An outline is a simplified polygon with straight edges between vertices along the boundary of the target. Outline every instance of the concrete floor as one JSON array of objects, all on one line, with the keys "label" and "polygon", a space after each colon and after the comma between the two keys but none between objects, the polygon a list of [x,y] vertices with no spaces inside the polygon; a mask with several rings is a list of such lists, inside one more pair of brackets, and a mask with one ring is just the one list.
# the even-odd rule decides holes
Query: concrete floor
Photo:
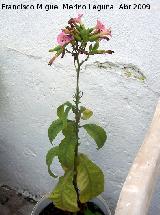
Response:
[{"label": "concrete floor", "polygon": [[30,215],[33,208],[36,203],[34,200],[30,199],[25,197],[20,194],[17,194],[15,190],[13,190],[6,186],[1,186],[0,189],[0,215]]}]

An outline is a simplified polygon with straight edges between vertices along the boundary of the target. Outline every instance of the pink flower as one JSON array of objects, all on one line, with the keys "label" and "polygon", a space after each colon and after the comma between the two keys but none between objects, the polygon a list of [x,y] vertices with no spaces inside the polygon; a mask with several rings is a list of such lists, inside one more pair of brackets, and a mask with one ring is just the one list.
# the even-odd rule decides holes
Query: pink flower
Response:
[{"label": "pink flower", "polygon": [[60,46],[63,46],[68,43],[72,41],[73,40],[73,36],[68,34],[66,34],[63,32],[61,32],[57,37],[57,41]]},{"label": "pink flower", "polygon": [[96,33],[100,33],[101,36],[112,36],[111,33],[111,28],[107,29],[103,23],[102,23],[98,20],[97,19],[97,24],[95,28],[96,29]]},{"label": "pink flower", "polygon": [[84,14],[78,14],[78,17],[77,18],[73,18],[73,20],[76,24],[77,23],[81,24],[81,19],[83,15]]}]

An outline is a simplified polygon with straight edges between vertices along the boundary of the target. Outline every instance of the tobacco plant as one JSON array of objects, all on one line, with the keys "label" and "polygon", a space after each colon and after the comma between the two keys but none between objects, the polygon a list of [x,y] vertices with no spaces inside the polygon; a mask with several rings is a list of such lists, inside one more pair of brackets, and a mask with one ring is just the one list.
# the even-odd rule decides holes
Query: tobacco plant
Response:
[{"label": "tobacco plant", "polygon": [[[48,51],[55,53],[53,57],[49,62],[50,66],[59,55],[63,58],[66,54],[70,54],[72,57],[76,72],[76,88],[75,93],[73,96],[73,102],[68,101],[60,105],[57,109],[57,119],[53,121],[48,130],[48,135],[51,145],[57,136],[61,131],[64,137],[59,146],[52,147],[47,153],[46,160],[49,174],[53,177],[57,177],[51,170],[51,166],[53,159],[57,156],[64,171],[64,175],[60,177],[58,183],[49,197],[54,203],[54,205],[62,210],[74,213],[85,210],[85,203],[100,194],[104,189],[104,176],[102,170],[84,154],[79,152],[80,141],[79,130],[82,129],[86,131],[90,137],[94,140],[97,145],[97,149],[102,148],[107,138],[105,130],[98,125],[88,123],[84,124],[80,121],[86,121],[94,114],[91,110],[81,105],[81,98],[84,94],[80,91],[79,84],[80,72],[83,64],[93,55],[106,54],[112,54],[114,51],[100,49],[99,47],[101,40],[109,40],[111,36],[111,28],[107,29],[98,19],[96,26],[92,28],[88,28],[81,22],[82,15],[78,15],[78,18],[71,18],[68,22],[68,24],[57,37],[57,46]],[[75,118],[69,119],[69,113],[73,112]]]}]

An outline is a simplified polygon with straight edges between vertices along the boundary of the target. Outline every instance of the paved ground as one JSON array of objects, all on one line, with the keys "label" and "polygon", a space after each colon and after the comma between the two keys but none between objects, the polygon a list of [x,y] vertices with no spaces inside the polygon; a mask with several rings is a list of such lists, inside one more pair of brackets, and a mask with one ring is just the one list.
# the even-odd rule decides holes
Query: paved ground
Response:
[{"label": "paved ground", "polygon": [[8,187],[4,186],[0,187],[0,215],[30,215],[33,208],[36,202],[33,200],[25,197],[21,195],[16,193],[17,192],[13,190]]}]

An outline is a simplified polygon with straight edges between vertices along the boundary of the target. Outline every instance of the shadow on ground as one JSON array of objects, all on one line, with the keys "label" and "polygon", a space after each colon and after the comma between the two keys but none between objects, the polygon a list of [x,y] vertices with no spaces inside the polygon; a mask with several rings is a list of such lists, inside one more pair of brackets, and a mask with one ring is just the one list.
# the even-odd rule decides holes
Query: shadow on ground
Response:
[{"label": "shadow on ground", "polygon": [[18,193],[14,190],[6,186],[1,186],[0,189],[0,215],[27,215],[31,214],[33,208],[36,203],[33,199],[27,198]]}]

